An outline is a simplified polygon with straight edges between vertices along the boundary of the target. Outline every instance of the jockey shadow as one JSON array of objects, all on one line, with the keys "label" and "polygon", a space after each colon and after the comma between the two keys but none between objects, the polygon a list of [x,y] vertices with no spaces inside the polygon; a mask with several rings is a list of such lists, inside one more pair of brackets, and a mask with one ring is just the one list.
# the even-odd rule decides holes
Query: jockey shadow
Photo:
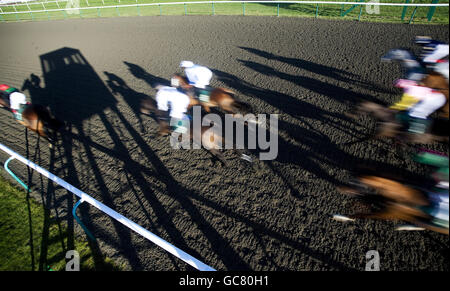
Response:
[{"label": "jockey shadow", "polygon": [[269,60],[274,60],[288,64],[308,72],[349,84],[352,86],[358,86],[362,88],[369,89],[373,90],[380,93],[389,93],[390,91],[386,88],[381,87],[368,81],[360,80],[358,75],[344,70],[322,64],[316,63],[302,59],[279,56],[272,53],[268,52],[258,49],[246,47],[239,47],[239,48],[254,54],[258,56],[263,57]]},{"label": "jockey shadow", "polygon": [[239,60],[243,65],[259,73],[268,77],[273,77],[285,80],[295,85],[332,99],[348,106],[353,106],[362,100],[376,101],[376,99],[369,95],[356,92],[346,88],[321,81],[317,79],[306,76],[293,75],[275,70],[275,69],[267,65],[245,60]]},{"label": "jockey shadow", "polygon": [[[132,110],[136,119],[137,119],[141,128],[141,132],[144,133],[146,132],[143,122],[142,116],[140,113],[141,105],[142,101],[148,98],[147,94],[140,93],[132,89],[127,85],[123,79],[114,74],[105,71],[104,73],[107,77],[106,83],[109,88],[113,94],[119,94],[123,97],[125,101]],[[153,117],[156,121],[156,116],[152,116]]]},{"label": "jockey shadow", "polygon": [[127,65],[129,70],[132,75],[138,79],[144,80],[146,82],[153,88],[155,88],[158,86],[170,86],[170,80],[167,80],[163,78],[155,76],[149,73],[141,67],[138,65],[124,61],[124,64]]}]

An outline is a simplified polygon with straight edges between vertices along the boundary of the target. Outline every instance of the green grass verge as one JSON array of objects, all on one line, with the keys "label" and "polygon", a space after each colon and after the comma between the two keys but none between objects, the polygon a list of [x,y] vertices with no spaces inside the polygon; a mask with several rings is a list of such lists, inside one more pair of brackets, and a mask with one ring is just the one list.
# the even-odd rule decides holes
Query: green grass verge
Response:
[{"label": "green grass verge", "polygon": [[[155,3],[180,2],[191,2],[196,0],[119,0],[84,0],[80,0],[80,7],[111,6],[116,6],[119,8],[79,10],[79,13],[68,13],[64,11],[53,12],[1,15],[0,21],[18,21],[84,18],[130,16],[184,15],[237,15],[260,16],[307,17],[315,17],[317,7],[316,4],[284,4],[258,3],[249,3],[244,5],[240,2],[232,3],[199,4],[150,6],[130,7],[120,7],[121,5]],[[399,23],[409,22],[415,7],[408,7],[404,19],[401,18],[404,7],[379,6],[379,13],[369,13],[364,5],[361,10],[359,6],[352,9],[352,5],[336,5],[318,4],[318,14],[319,18],[353,20],[359,19],[363,21]],[[430,23],[427,18],[430,7],[418,7],[415,13],[413,23],[430,24],[449,24],[449,7],[437,7]],[[44,8],[41,4],[34,4],[30,3],[26,5],[1,7],[3,12],[24,11],[38,11]],[[46,9],[52,9],[65,8],[66,4],[62,3],[44,3]],[[400,3],[404,0],[382,0],[383,3]],[[431,0],[417,0],[413,3],[431,3]],[[341,14],[345,11],[349,11],[343,18]],[[438,3],[448,3],[448,0],[442,0]],[[351,0],[354,2],[359,0]]]},{"label": "green grass verge", "polygon": [[[68,231],[66,226],[55,218],[50,216],[49,211],[45,210],[41,205],[31,198],[27,198],[27,193],[15,187],[0,175],[0,252],[1,256],[0,263],[0,271],[28,271],[39,270],[46,271],[50,270],[57,271],[61,271],[65,270],[66,261],[65,260],[69,237],[74,237]],[[121,267],[117,266],[109,259],[99,258],[86,241],[75,238],[73,241],[74,249],[79,252],[80,258],[80,268],[83,271],[106,270],[121,270]]]}]

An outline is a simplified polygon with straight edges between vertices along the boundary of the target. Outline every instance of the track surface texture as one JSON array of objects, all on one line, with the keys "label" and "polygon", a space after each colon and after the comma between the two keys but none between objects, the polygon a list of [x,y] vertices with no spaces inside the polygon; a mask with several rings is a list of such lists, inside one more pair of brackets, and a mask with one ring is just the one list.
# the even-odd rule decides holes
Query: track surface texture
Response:
[{"label": "track surface texture", "polygon": [[[195,257],[218,270],[294,271],[307,270],[364,270],[367,250],[376,250],[380,253],[381,270],[448,270],[449,241],[447,236],[431,232],[396,232],[393,228],[401,222],[362,220],[346,224],[330,219],[334,213],[352,213],[352,199],[337,192],[336,187],[350,179],[357,165],[365,165],[382,172],[389,171],[412,178],[429,170],[414,162],[405,150],[397,150],[391,140],[369,140],[375,129],[375,121],[367,116],[352,120],[344,115],[365,99],[389,105],[400,97],[400,91],[392,86],[394,80],[402,76],[399,64],[381,62],[380,57],[391,48],[402,47],[411,48],[414,35],[428,35],[448,43],[448,26],[405,25],[291,18],[215,16],[163,17],[165,16],[1,24],[0,81],[23,90],[32,102],[48,105],[54,114],[68,123],[63,139],[51,150],[45,141],[15,122],[6,110],[0,110],[0,138],[1,142]],[[168,82],[182,60],[192,60],[214,70],[213,86],[222,86],[236,91],[238,99],[251,104],[255,113],[279,114],[279,155],[275,161],[256,161],[250,166],[232,152],[224,152],[229,165],[221,168],[204,150],[174,150],[169,145],[169,138],[157,137],[157,123],[151,117],[139,115],[139,102],[143,98],[155,96],[154,84]],[[83,204],[79,209],[79,216],[98,239],[101,253],[125,264],[128,270],[194,270],[191,267],[92,207]],[[33,182],[36,198],[42,199],[80,235],[80,228],[72,222],[67,212],[75,203],[75,197],[13,161],[10,165],[22,179]],[[434,143],[426,148],[447,152],[447,147]],[[8,157],[2,152],[0,158],[4,162]]]}]

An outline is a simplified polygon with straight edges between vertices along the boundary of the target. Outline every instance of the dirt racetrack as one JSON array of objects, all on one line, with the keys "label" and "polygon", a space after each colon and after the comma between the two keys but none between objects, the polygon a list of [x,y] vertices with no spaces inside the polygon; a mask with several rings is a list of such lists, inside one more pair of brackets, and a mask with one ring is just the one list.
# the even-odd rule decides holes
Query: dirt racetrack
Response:
[{"label": "dirt racetrack", "polygon": [[[374,130],[375,122],[366,116],[354,121],[343,115],[361,100],[372,100],[383,104],[392,103],[401,93],[391,83],[402,75],[400,65],[380,62],[380,56],[391,48],[400,47],[412,48],[414,35],[428,35],[448,43],[448,26],[407,25],[267,17],[195,16],[175,17],[145,17],[17,23],[1,23],[0,81],[23,90],[33,103],[47,104],[56,115],[68,123],[64,137],[57,147],[50,149],[46,142],[16,123],[7,111],[0,110],[0,141],[164,239],[218,270],[364,270],[367,250],[379,250],[382,270],[449,270],[449,236],[430,232],[395,232],[395,222],[361,221],[344,224],[330,219],[334,213],[351,213],[351,200],[336,191],[336,186],[350,178],[358,163],[412,178],[425,173],[427,169],[413,162],[407,153],[396,151],[391,140],[366,140]],[[215,72],[212,85],[235,89],[240,100],[250,103],[256,113],[279,114],[279,155],[275,161],[257,161],[251,167],[230,152],[225,153],[229,167],[219,167],[204,150],[172,150],[168,138],[156,136],[157,124],[153,119],[139,114],[139,103],[142,98],[155,95],[154,84],[167,82],[182,60],[191,60],[207,66]],[[123,263],[131,270],[193,270],[189,266],[92,207],[83,204],[78,211],[82,219],[99,240],[101,253]],[[64,220],[75,201],[71,195],[33,173],[31,178],[39,200],[41,195],[52,209]],[[30,176],[25,167],[13,161],[12,168],[27,182]],[[448,152],[448,148],[439,143],[426,148]],[[69,219],[69,226],[82,234],[82,230]],[[0,158],[3,163],[8,157],[1,151]]]}]

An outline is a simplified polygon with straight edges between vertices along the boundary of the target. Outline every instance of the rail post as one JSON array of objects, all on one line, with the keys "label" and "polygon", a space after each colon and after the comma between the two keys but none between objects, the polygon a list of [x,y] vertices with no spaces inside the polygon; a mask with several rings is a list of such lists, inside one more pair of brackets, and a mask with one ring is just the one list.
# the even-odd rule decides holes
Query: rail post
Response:
[{"label": "rail post", "polygon": [[[429,9],[429,11],[427,15],[428,21],[430,22],[435,12],[436,8],[436,6],[431,6]],[[436,4],[440,1],[438,0],[433,0],[432,3],[432,4]]]},{"label": "rail post", "polygon": [[411,24],[412,23],[418,7],[416,6],[412,14],[408,24]]},{"label": "rail post", "polygon": [[187,13],[187,6],[185,2],[184,4],[184,8],[185,14],[184,14],[186,17]]},{"label": "rail post", "polygon": [[277,17],[279,17],[280,5],[281,4],[277,3]]},{"label": "rail post", "polygon": [[319,4],[317,3],[316,5],[315,18],[318,18],[319,14]]},{"label": "rail post", "polygon": [[93,241],[96,241],[96,239],[92,234],[81,221],[77,215],[76,216],[76,211],[80,204],[84,202],[83,198],[82,200],[81,198],[75,205],[73,209],[72,210],[72,214],[75,219],[77,222],[82,228],[88,237],[89,238]]},{"label": "rail post", "polygon": [[244,17],[245,15],[245,2],[242,2],[243,14]]},{"label": "rail post", "polygon": [[[404,6],[402,11],[401,20],[403,21],[405,17],[408,7],[409,6]],[[409,4],[410,0],[406,0],[405,3],[405,4]]]},{"label": "rail post", "polygon": [[5,161],[4,168],[7,172],[9,174],[22,186],[26,189],[25,190],[29,191],[29,187],[21,180],[10,170],[8,166],[11,161],[15,159],[14,157],[10,157],[6,162]]},{"label": "rail post", "polygon": [[213,1],[212,4],[212,15],[215,15],[215,6]]},{"label": "rail post", "polygon": [[362,14],[362,9],[363,5],[360,5],[360,9],[358,17],[358,20],[359,22]]}]

